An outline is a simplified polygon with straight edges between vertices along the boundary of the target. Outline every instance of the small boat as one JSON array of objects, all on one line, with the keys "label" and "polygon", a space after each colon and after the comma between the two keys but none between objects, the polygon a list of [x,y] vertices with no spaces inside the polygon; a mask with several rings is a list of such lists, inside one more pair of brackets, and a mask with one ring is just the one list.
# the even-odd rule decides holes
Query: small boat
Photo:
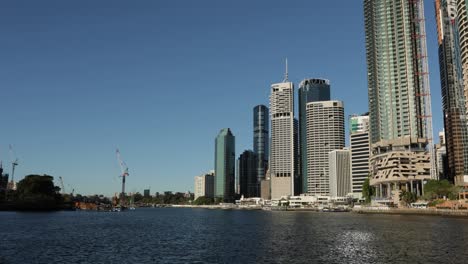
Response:
[{"label": "small boat", "polygon": [[112,207],[111,211],[114,212],[120,212],[126,209],[125,208],[125,207],[118,205],[120,206],[116,206]]}]

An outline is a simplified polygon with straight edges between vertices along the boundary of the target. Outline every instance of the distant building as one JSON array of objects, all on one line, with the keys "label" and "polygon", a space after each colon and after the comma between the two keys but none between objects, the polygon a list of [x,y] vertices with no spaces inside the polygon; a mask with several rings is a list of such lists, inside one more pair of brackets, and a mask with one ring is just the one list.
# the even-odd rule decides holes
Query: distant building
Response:
[{"label": "distant building", "polygon": [[315,195],[329,195],[329,159],[328,153],[333,150],[339,150],[345,148],[344,113],[344,109],[342,101],[323,101],[319,102],[313,102],[307,103],[307,143],[305,147],[307,148],[307,178],[308,194]]},{"label": "distant building", "polygon": [[437,174],[440,180],[441,179],[450,179],[449,175],[448,177],[449,171],[449,163],[445,137],[445,133],[442,131],[443,132],[439,132],[439,143],[435,145],[436,156]]},{"label": "distant building", "polygon": [[330,183],[329,181],[330,195],[332,197],[342,197],[346,196],[351,192],[350,161],[350,151],[346,149],[342,150],[332,150],[329,154],[329,173]]},{"label": "distant building", "polygon": [[259,184],[257,181],[257,169],[258,161],[257,163],[258,157],[254,152],[250,150],[245,150],[240,156],[238,160],[238,164],[239,186],[239,194],[244,196],[245,198],[254,197],[259,197]]},{"label": "distant building", "polygon": [[261,181],[261,186],[260,191],[261,189],[261,193],[260,197],[265,200],[269,200],[271,199],[270,184],[270,179],[266,179]]},{"label": "distant building", "polygon": [[294,156],[294,87],[293,83],[288,81],[287,72],[283,82],[271,85],[270,104],[271,128],[271,145],[269,165],[269,170],[271,177],[271,195],[272,199],[282,198],[280,196],[288,196],[294,194],[295,165]]},{"label": "distant building", "polygon": [[330,84],[329,80],[323,79],[315,78],[313,79],[305,79],[300,83],[298,91],[299,117],[299,133],[300,137],[299,141],[300,151],[299,157],[300,155],[300,174],[302,178],[301,193],[307,193],[308,188],[307,186],[308,182],[307,173],[308,169],[307,158],[307,148],[305,147],[307,144],[307,122],[306,107],[307,103],[321,101],[330,101]]},{"label": "distant building", "polygon": [[351,163],[351,177],[352,193],[355,198],[362,198],[362,187],[364,182],[369,176],[370,171],[369,167],[370,165],[369,161],[370,155],[369,126],[369,117],[367,113],[362,115],[354,115],[350,117],[349,125],[350,127],[350,141]]},{"label": "distant building", "polygon": [[199,197],[203,197],[212,198],[214,197],[214,170],[209,173],[198,176],[195,176],[194,198],[195,200]]},{"label": "distant building", "polygon": [[9,176],[8,174],[4,174],[3,171],[4,171],[2,166],[0,163],[0,191],[6,190],[8,185],[8,180]]},{"label": "distant building", "polygon": [[150,193],[150,189],[144,189],[144,197],[150,197],[151,196]]},{"label": "distant building", "polygon": [[225,128],[221,130],[216,138],[215,143],[215,197],[221,199],[226,202],[234,202],[235,198],[235,138],[230,129],[229,128]]}]

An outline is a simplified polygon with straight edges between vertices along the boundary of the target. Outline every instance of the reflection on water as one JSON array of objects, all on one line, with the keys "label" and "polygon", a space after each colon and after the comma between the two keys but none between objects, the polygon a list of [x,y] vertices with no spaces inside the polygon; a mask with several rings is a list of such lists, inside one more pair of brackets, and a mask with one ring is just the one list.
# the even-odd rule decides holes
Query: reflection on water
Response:
[{"label": "reflection on water", "polygon": [[75,212],[40,213],[22,213],[0,212],[0,263],[224,263],[467,263],[468,229],[468,219],[418,216],[362,215],[346,213],[238,211],[163,208],[159,209],[138,209],[134,211],[117,213]]}]

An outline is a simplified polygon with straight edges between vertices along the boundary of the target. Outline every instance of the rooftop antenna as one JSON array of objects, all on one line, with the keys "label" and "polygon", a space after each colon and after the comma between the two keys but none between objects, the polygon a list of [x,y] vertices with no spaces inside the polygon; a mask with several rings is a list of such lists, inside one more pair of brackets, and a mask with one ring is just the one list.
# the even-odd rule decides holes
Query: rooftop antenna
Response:
[{"label": "rooftop antenna", "polygon": [[288,78],[288,61],[286,57],[285,62],[285,67],[286,65],[285,72],[285,77],[283,81],[283,82],[287,82],[289,81]]}]

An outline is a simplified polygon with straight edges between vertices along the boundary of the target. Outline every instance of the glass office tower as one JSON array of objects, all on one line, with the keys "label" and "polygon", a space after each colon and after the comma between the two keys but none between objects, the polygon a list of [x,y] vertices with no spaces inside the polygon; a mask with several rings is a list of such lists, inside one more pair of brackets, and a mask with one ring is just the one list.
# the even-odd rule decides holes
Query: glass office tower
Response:
[{"label": "glass office tower", "polygon": [[235,198],[235,193],[234,189],[235,185],[235,138],[229,128],[223,128],[219,133],[215,141],[215,197],[221,199],[226,202],[233,202]]}]

